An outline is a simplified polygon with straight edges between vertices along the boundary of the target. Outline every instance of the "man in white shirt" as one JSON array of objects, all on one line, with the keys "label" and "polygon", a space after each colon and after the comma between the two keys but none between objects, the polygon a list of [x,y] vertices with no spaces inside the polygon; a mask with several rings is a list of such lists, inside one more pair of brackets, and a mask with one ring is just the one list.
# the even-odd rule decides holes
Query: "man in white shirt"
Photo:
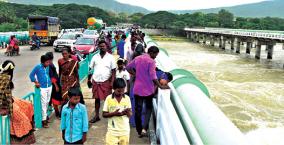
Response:
[{"label": "man in white shirt", "polygon": [[88,122],[93,123],[94,123],[100,120],[99,113],[100,106],[100,102],[101,100],[105,100],[107,96],[111,94],[112,90],[112,84],[114,80],[115,76],[115,71],[116,65],[115,61],[114,56],[108,53],[107,52],[107,48],[106,43],[103,39],[102,41],[99,41],[98,46],[101,52],[95,55],[94,55],[90,63],[90,68],[95,70],[94,71],[94,72],[91,79],[92,79],[93,86],[92,90],[93,94],[93,98],[95,99],[95,117],[93,118]]}]

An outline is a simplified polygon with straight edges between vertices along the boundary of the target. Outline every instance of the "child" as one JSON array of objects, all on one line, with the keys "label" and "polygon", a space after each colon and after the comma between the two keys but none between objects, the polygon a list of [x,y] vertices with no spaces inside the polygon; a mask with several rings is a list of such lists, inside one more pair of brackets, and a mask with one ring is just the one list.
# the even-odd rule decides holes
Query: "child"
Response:
[{"label": "child", "polygon": [[61,117],[61,123],[62,137],[64,141],[64,144],[83,144],[86,140],[88,129],[88,118],[86,106],[78,102],[80,102],[80,98],[81,92],[79,88],[77,87],[71,87],[68,91],[68,96],[70,97],[69,102],[65,105],[63,107]]},{"label": "child", "polygon": [[126,37],[126,36],[127,35],[123,34],[120,41],[118,42],[117,49],[119,50],[117,50],[119,57],[120,58],[124,58],[124,46],[126,42],[125,43]]},{"label": "child", "polygon": [[125,95],[124,93],[126,85],[124,79],[120,78],[116,78],[113,84],[114,93],[106,98],[103,110],[103,117],[108,118],[108,130],[106,136],[106,145],[118,145],[116,144],[123,145],[128,145],[129,143],[130,127],[129,123],[129,119],[132,114],[131,109],[131,102],[129,96]]},{"label": "child", "polygon": [[[41,58],[41,63],[34,67],[34,68],[30,74],[29,76],[31,81],[34,82],[36,87],[39,88],[40,88],[41,96],[42,115],[42,120],[43,126],[44,128],[48,128],[47,116],[47,112],[48,106],[51,96],[52,89],[52,85],[51,80],[49,74],[49,69],[50,61],[48,56],[44,55],[42,55]],[[35,77],[36,75],[36,79]]]},{"label": "child", "polygon": [[166,85],[173,80],[173,77],[171,73],[167,72],[165,72],[157,68],[156,69],[156,74],[159,81],[161,85]]},{"label": "child", "polygon": [[129,94],[130,84],[130,75],[125,69],[125,63],[123,59],[119,59],[117,62],[116,77],[117,78],[123,78],[125,81],[127,85],[127,87],[125,91],[126,94]]}]

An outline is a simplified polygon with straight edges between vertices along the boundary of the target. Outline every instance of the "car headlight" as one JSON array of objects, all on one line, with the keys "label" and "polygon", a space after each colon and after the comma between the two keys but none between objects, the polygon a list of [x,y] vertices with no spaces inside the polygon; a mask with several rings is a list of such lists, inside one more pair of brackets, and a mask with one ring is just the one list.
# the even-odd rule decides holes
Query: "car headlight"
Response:
[{"label": "car headlight", "polygon": [[57,45],[57,41],[54,41],[53,45],[56,46]]}]

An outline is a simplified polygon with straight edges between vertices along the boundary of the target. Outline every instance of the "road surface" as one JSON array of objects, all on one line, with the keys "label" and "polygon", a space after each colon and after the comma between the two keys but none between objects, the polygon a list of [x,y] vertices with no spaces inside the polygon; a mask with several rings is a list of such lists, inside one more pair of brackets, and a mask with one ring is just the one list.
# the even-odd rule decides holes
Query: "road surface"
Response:
[{"label": "road surface", "polygon": [[[1,64],[6,60],[11,60],[15,63],[16,67],[15,68],[13,80],[15,87],[13,91],[13,96],[16,97],[21,97],[31,92],[33,92],[33,82],[32,84],[29,78],[29,74],[34,67],[36,65],[40,63],[40,56],[44,54],[49,51],[54,52],[53,48],[51,47],[41,47],[41,49],[40,50],[32,51],[29,49],[29,46],[20,46],[20,56],[14,56],[12,57],[4,55],[5,49],[0,49],[0,64]],[[57,60],[61,57],[61,53],[54,53],[54,61],[57,66]]]}]

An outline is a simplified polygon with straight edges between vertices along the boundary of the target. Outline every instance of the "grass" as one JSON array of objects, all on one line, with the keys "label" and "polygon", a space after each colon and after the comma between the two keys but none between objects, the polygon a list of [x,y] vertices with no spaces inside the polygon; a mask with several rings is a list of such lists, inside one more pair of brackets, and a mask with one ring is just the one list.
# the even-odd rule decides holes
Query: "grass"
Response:
[{"label": "grass", "polygon": [[186,37],[182,37],[170,36],[160,36],[155,35],[151,36],[152,39],[156,41],[186,41],[187,40]]}]

